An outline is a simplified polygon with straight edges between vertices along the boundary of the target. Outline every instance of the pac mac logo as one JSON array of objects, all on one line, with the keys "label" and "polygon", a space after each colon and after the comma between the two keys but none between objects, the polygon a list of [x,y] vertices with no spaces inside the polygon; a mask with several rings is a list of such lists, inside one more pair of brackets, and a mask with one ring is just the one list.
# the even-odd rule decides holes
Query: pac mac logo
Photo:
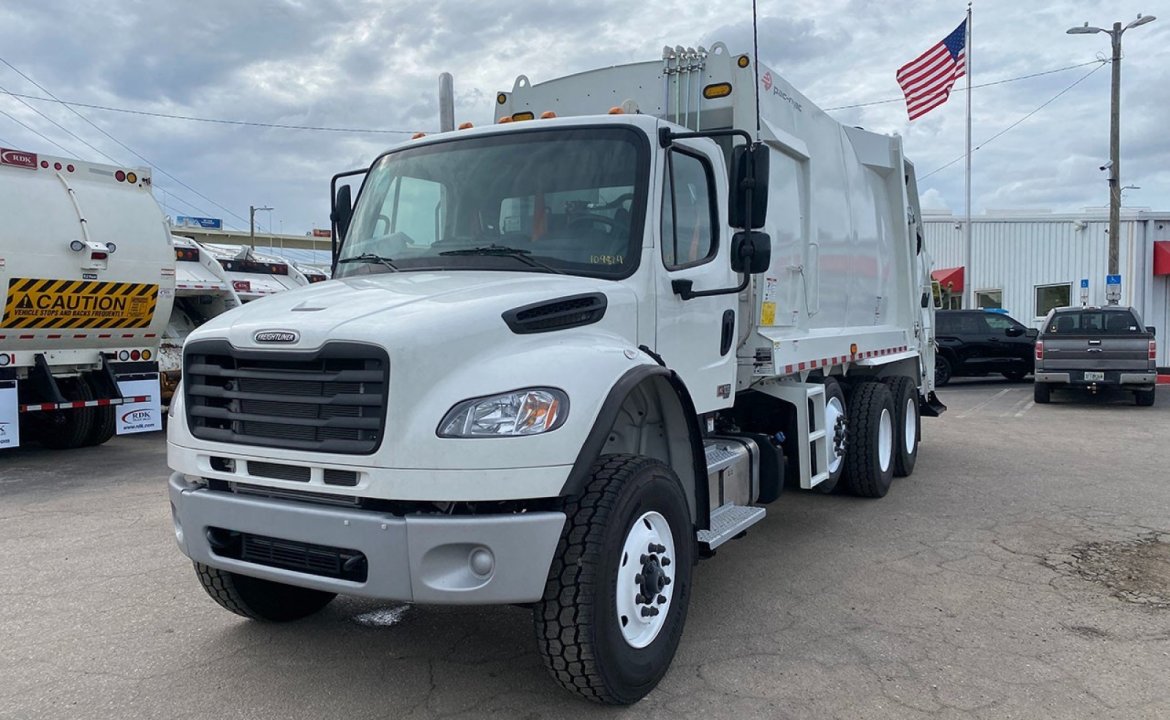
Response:
[{"label": "pac mac logo", "polygon": [[296,331],[282,330],[267,330],[256,332],[253,337],[255,342],[260,343],[281,343],[285,344],[292,343],[296,343],[299,339],[299,335]]},{"label": "pac mac logo", "polygon": [[762,76],[761,81],[764,87],[765,91],[770,91],[773,83],[773,79],[769,70]]},{"label": "pac mac logo", "polygon": [[37,155],[33,153],[5,148],[0,148],[0,164],[27,168],[36,169],[37,165]]}]

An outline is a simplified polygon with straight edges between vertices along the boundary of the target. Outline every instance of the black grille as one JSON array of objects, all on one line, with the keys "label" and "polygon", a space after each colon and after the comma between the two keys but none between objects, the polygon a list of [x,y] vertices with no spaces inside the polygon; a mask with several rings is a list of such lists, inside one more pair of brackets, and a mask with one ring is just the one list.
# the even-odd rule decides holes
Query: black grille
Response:
[{"label": "black grille", "polygon": [[513,332],[519,334],[539,333],[582,326],[598,322],[604,316],[607,306],[606,295],[599,293],[592,293],[582,295],[570,296],[510,310],[504,313],[502,317]]},{"label": "black grille", "polygon": [[208,539],[213,551],[217,555],[265,566],[287,569],[314,575],[336,578],[357,582],[365,582],[368,574],[366,557],[360,551],[275,538],[214,528],[208,528]]},{"label": "black grille", "polygon": [[356,486],[358,483],[358,473],[354,471],[332,469],[326,468],[323,475],[324,484],[342,486]]},{"label": "black grille", "polygon": [[262,477],[301,482],[309,482],[311,478],[311,468],[302,466],[296,466],[266,462],[248,461],[247,465],[249,474]]},{"label": "black grille", "polygon": [[352,454],[370,454],[380,445],[386,414],[386,395],[388,383],[388,359],[382,350],[366,345],[335,343],[311,353],[280,351],[239,351],[222,342],[190,343],[185,353],[184,381],[189,425],[195,437],[207,440],[260,446]]}]

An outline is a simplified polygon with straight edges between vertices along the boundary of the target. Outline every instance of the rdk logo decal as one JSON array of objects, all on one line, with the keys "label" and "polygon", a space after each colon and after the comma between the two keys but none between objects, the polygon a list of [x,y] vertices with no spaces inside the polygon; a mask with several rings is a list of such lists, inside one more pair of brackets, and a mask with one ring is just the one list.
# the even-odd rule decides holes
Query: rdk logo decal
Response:
[{"label": "rdk logo decal", "polygon": [[122,416],[122,423],[135,423],[150,422],[152,411],[148,409],[137,409],[126,412]]},{"label": "rdk logo decal", "polygon": [[299,339],[299,335],[296,331],[282,330],[267,330],[265,331],[259,331],[254,334],[254,341],[258,343],[281,343],[285,344],[292,343],[296,343]]},{"label": "rdk logo decal", "polygon": [[765,91],[770,91],[772,87],[773,81],[770,71],[764,74],[761,81],[764,87]]}]

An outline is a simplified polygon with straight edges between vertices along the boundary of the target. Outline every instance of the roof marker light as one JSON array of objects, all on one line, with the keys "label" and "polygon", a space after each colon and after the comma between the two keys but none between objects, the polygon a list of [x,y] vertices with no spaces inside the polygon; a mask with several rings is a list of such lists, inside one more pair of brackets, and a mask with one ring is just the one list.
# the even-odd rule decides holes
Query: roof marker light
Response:
[{"label": "roof marker light", "polygon": [[496,102],[501,105],[506,104],[507,100],[507,95],[502,92],[497,94]]},{"label": "roof marker light", "polygon": [[132,183],[137,183],[138,179],[136,173],[132,172],[128,172],[126,175],[127,182]]},{"label": "roof marker light", "polygon": [[417,132],[412,135],[411,139],[413,140],[422,138],[426,137],[426,133],[422,132]]},{"label": "roof marker light", "polygon": [[750,58],[746,55],[742,55],[738,57],[737,62],[738,67],[743,68],[747,68],[750,63]]},{"label": "roof marker light", "polygon": [[530,111],[523,111],[512,114],[513,121],[522,121],[531,120],[535,118],[534,112]]},{"label": "roof marker light", "polygon": [[607,114],[613,115],[617,115],[624,114],[624,110],[619,106],[613,106],[608,110]]},{"label": "roof marker light", "polygon": [[470,129],[474,127],[473,123],[469,122],[463,122],[458,127],[459,130],[463,130]]},{"label": "roof marker light", "polygon": [[505,115],[497,120],[497,124],[504,124],[513,122],[512,116],[507,116]]},{"label": "roof marker light", "polygon": [[557,117],[556,113],[553,111],[543,111],[540,116],[541,119],[553,119]]},{"label": "roof marker light", "polygon": [[118,182],[122,182],[126,180],[126,176],[125,171],[119,170],[114,173],[115,178]]},{"label": "roof marker light", "polygon": [[62,170],[63,168],[62,164],[59,162],[55,162],[54,165],[54,169],[58,171]]}]

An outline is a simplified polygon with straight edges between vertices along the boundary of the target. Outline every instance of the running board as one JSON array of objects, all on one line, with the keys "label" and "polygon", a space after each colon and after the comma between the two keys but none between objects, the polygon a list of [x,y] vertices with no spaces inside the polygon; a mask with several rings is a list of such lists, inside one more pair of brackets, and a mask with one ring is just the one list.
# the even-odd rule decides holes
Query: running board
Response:
[{"label": "running board", "polygon": [[712,511],[710,521],[710,529],[697,532],[697,541],[708,549],[712,550],[732,539],[765,517],[766,513],[764,508],[748,506],[742,506],[728,503]]}]

